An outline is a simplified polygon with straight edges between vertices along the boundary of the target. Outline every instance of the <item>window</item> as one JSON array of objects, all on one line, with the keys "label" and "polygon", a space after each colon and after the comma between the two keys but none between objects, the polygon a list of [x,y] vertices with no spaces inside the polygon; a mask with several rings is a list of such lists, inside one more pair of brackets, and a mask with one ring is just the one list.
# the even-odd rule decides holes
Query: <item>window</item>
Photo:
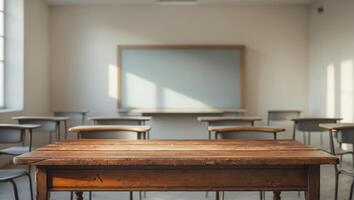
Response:
[{"label": "window", "polygon": [[6,107],[5,106],[5,8],[4,1],[6,0],[0,0],[0,108]]}]

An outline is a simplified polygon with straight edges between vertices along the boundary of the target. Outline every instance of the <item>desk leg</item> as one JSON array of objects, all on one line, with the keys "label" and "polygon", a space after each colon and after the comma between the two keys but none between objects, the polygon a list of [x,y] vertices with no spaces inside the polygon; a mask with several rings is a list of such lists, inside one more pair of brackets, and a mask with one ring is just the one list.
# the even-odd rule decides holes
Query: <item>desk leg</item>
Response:
[{"label": "desk leg", "polygon": [[37,167],[36,173],[37,189],[37,200],[46,200],[50,199],[48,197],[47,178],[47,171],[46,169],[41,167]]},{"label": "desk leg", "polygon": [[274,191],[273,194],[273,200],[281,200],[281,192],[279,191]]},{"label": "desk leg", "polygon": [[64,124],[64,137],[66,141],[68,137],[68,131],[67,122],[65,119]]},{"label": "desk leg", "polygon": [[83,192],[75,192],[76,200],[83,200]]},{"label": "desk leg", "polygon": [[308,169],[308,190],[306,194],[306,200],[320,200],[320,166],[310,166]]}]

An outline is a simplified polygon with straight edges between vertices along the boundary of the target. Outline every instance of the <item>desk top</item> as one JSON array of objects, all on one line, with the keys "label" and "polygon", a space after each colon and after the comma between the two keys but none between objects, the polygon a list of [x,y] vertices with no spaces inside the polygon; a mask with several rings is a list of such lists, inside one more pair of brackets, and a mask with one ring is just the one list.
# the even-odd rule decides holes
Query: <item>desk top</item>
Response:
[{"label": "desk top", "polygon": [[71,110],[65,109],[67,110],[54,110],[51,112],[56,113],[70,113],[77,114],[75,113],[80,114],[85,114],[89,112],[89,110]]},{"label": "desk top", "polygon": [[78,126],[70,128],[69,131],[72,132],[78,133],[81,132],[88,132],[107,131],[123,131],[142,132],[147,132],[151,130],[151,127],[149,126],[140,126],[122,125],[81,125],[83,126]]},{"label": "desk top", "polygon": [[303,111],[299,110],[268,110],[268,113],[300,113]]},{"label": "desk top", "polygon": [[150,114],[215,114],[234,113],[244,113],[248,111],[245,109],[234,108],[226,109],[212,109],[214,108],[207,109],[200,109],[182,108],[177,108],[173,109],[132,109],[128,111],[131,113]]},{"label": "desk top", "polygon": [[198,117],[197,120],[201,122],[208,122],[225,121],[232,121],[249,122],[260,121],[263,119],[259,117],[246,117],[228,116],[221,116],[219,117]]},{"label": "desk top", "polygon": [[210,126],[209,128],[208,126],[208,131],[215,132],[257,132],[274,133],[283,132],[286,130],[283,128],[263,127],[247,126]]},{"label": "desk top", "polygon": [[302,118],[295,118],[291,120],[297,122],[301,121],[305,122],[306,121],[339,121],[343,119],[341,118],[325,118],[317,117],[319,118],[313,117],[306,117]]},{"label": "desk top", "polygon": [[220,140],[216,141],[202,140],[121,140],[87,139],[89,140],[63,141],[54,143],[14,158],[14,163],[21,165],[62,166],[140,166],[144,167],[157,166],[171,166],[169,167],[190,166],[200,167],[209,166],[238,166],[287,165],[295,166],[330,164],[334,164],[338,163],[338,158],[316,148],[302,144],[298,142],[290,140],[267,141],[255,140]]},{"label": "desk top", "polygon": [[36,120],[41,121],[39,120],[48,121],[64,121],[69,120],[69,117],[63,117],[47,116],[20,116],[18,117],[14,117],[11,119],[16,120],[28,120],[26,121]]},{"label": "desk top", "polygon": [[345,129],[354,129],[354,123],[334,123],[332,124],[319,124],[319,127],[326,129],[334,129],[338,130]]},{"label": "desk top", "polygon": [[40,125],[32,124],[0,124],[0,127],[3,128],[7,128],[22,129],[35,129],[40,127]]},{"label": "desk top", "polygon": [[113,120],[130,121],[149,121],[153,118],[150,117],[140,116],[98,116],[94,117],[90,117],[87,119],[95,121]]}]

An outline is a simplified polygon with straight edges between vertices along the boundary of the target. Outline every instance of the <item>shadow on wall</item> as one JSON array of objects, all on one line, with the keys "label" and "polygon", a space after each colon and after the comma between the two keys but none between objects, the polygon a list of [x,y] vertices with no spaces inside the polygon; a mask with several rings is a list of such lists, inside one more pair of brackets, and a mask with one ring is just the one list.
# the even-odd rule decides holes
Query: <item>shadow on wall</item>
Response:
[{"label": "shadow on wall", "polygon": [[326,92],[326,112],[328,117],[334,117],[338,116],[343,118],[343,122],[353,122],[354,118],[354,109],[353,105],[354,101],[354,72],[353,59],[346,59],[341,62],[338,67],[332,63],[327,66]]}]

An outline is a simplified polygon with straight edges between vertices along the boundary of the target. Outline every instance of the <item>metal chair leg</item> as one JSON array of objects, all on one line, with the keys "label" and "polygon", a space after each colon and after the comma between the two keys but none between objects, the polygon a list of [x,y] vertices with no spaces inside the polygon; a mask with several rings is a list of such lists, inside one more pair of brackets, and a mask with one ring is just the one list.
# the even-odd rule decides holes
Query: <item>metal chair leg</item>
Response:
[{"label": "metal chair leg", "polygon": [[307,144],[306,139],[306,132],[302,132],[303,138],[303,144]]},{"label": "metal chair leg", "polygon": [[263,198],[263,192],[261,192],[263,191],[259,192],[260,196],[260,200],[263,200],[264,196]]},{"label": "metal chair leg", "polygon": [[354,179],[353,182],[352,182],[349,196],[349,200],[352,200],[353,195],[354,183]]},{"label": "metal chair leg", "polygon": [[73,200],[73,192],[70,192],[70,200]]},{"label": "metal chair leg", "polygon": [[129,200],[133,200],[133,192],[131,190],[129,193]]},{"label": "metal chair leg", "polygon": [[142,193],[143,192],[139,191],[139,200],[142,200]]},{"label": "metal chair leg", "polygon": [[13,186],[13,190],[15,198],[15,200],[19,200],[18,191],[16,184],[14,181],[15,180],[9,180],[9,181],[12,185]]},{"label": "metal chair leg", "polygon": [[335,191],[334,200],[338,200],[338,191],[339,177],[339,173],[337,172],[337,168],[335,171],[336,175],[335,173]]},{"label": "metal chair leg", "polygon": [[92,200],[92,192],[90,190],[89,195],[89,200]]},{"label": "metal chair leg", "polygon": [[215,198],[216,200],[220,200],[220,192],[218,190],[215,194]]},{"label": "metal chair leg", "polygon": [[226,192],[222,191],[220,193],[220,200],[224,200],[225,193]]},{"label": "metal chair leg", "polygon": [[145,190],[143,193],[143,198],[146,198],[147,196],[147,192]]},{"label": "metal chair leg", "polygon": [[27,178],[28,176],[29,186],[30,190],[31,200],[33,200],[33,189],[32,180],[30,174],[26,174]]},{"label": "metal chair leg", "polygon": [[309,135],[307,135],[308,139],[307,144],[310,145],[311,143],[311,132],[306,133]]}]

